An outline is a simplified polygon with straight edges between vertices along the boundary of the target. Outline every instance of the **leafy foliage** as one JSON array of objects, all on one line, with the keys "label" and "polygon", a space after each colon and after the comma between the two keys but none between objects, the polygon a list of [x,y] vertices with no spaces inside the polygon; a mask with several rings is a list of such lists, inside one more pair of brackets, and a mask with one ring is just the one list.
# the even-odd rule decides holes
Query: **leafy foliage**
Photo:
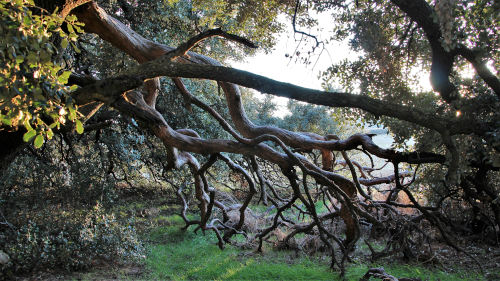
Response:
[{"label": "leafy foliage", "polygon": [[[34,138],[34,144],[37,148],[41,147],[45,139],[51,139],[54,134],[53,129],[58,129],[68,121],[78,120],[77,109],[73,104],[69,93],[75,88],[65,86],[71,72],[63,71],[61,65],[54,60],[60,50],[77,41],[77,33],[82,32],[81,24],[77,22],[75,16],[69,16],[64,19],[59,18],[56,13],[50,13],[35,6],[33,0],[25,0],[11,1],[1,0],[0,5],[0,11],[2,18],[0,25],[3,34],[0,45],[0,123],[14,128],[23,127],[26,131],[23,139],[27,142]],[[77,126],[81,134],[81,124],[79,120]]]},{"label": "leafy foliage", "polygon": [[243,98],[246,112],[251,120],[255,123],[261,125],[272,125],[292,131],[297,132],[310,132],[322,135],[331,134],[344,135],[350,128],[350,121],[341,122],[335,117],[339,115],[335,110],[327,107],[315,105],[289,100],[286,108],[288,112],[283,117],[277,117],[276,114],[280,110],[285,109],[279,109],[272,96],[266,95],[262,100],[258,98],[250,91],[244,91]]},{"label": "leafy foliage", "polygon": [[[112,175],[107,174],[108,165],[117,165],[115,177],[121,177],[126,173],[131,181],[141,175],[140,168],[137,164],[140,154],[130,153],[132,146],[141,141],[136,138],[126,139],[116,145],[113,139],[116,132],[111,131],[101,136],[103,142],[91,145],[73,144],[76,139],[70,136],[65,137],[59,133],[54,136],[55,141],[47,143],[44,148],[28,151],[17,157],[12,166],[0,176],[3,186],[0,192],[0,213],[8,225],[1,225],[0,246],[10,258],[10,262],[1,269],[5,277],[47,268],[63,268],[69,270],[88,268],[103,261],[136,261],[142,259],[145,252],[143,245],[136,232],[134,221],[126,218],[117,218],[110,209],[117,198],[119,192],[115,185],[117,181]],[[106,150],[112,150],[108,159],[101,154]],[[115,144],[111,147],[106,147],[107,142]],[[88,138],[84,141],[92,144]]]},{"label": "leafy foliage", "polygon": [[33,217],[25,224],[15,231],[5,233],[1,238],[2,249],[9,255],[10,259],[9,263],[2,265],[0,277],[8,277],[15,273],[28,272],[45,268],[63,268],[69,270],[82,269],[90,267],[98,263],[102,260],[117,260],[138,261],[144,257],[145,251],[132,225],[125,225],[117,221],[114,215],[106,213],[98,203],[91,211],[85,213],[72,211],[57,215],[56,210],[46,210]]},{"label": "leafy foliage", "polygon": [[266,1],[244,0],[246,1],[205,1],[197,0],[193,2],[193,12],[197,17],[197,21],[200,25],[209,28],[221,27],[231,33],[238,34],[255,42],[266,50],[270,49],[276,42],[276,38],[272,35],[278,33],[283,30],[283,24],[276,20],[280,14],[289,12],[290,7],[293,2],[280,0]]},{"label": "leafy foliage", "polygon": [[[333,65],[323,72],[322,77],[326,88],[342,86],[345,91],[359,91],[359,95],[364,95],[382,100],[415,107],[431,114],[448,118],[480,120],[488,131],[485,136],[470,135],[452,138],[460,154],[460,176],[463,185],[459,188],[450,187],[445,180],[446,170],[436,166],[423,168],[417,181],[420,191],[426,193],[433,203],[440,203],[440,199],[449,195],[451,199],[446,204],[457,204],[455,211],[448,213],[454,219],[463,221],[465,210],[472,207],[476,210],[481,209],[482,214],[499,219],[498,207],[494,201],[498,193],[496,182],[499,176],[497,163],[499,129],[498,125],[500,104],[498,98],[464,57],[457,56],[451,76],[460,97],[457,103],[446,103],[438,93],[421,86],[423,79],[428,79],[430,74],[433,54],[424,30],[399,8],[382,1],[314,1],[316,10],[334,10],[333,17],[335,24],[332,29],[332,40],[348,40],[351,48],[360,53],[359,57]],[[444,1],[435,1],[433,21],[438,24],[443,35],[439,42],[447,52],[463,45],[476,51],[491,69],[499,69],[500,54],[498,46],[498,20],[494,20],[498,4],[493,1]],[[416,150],[446,153],[441,137],[442,132],[436,132],[408,122],[384,116],[376,116],[356,110],[349,109],[342,112],[353,119],[364,118],[367,122],[386,127],[394,136],[398,147],[409,147],[411,143]],[[469,190],[474,185],[470,180],[486,170],[488,182],[475,188],[493,196],[483,197]],[[463,200],[469,204],[469,208],[464,208],[456,202]]]}]

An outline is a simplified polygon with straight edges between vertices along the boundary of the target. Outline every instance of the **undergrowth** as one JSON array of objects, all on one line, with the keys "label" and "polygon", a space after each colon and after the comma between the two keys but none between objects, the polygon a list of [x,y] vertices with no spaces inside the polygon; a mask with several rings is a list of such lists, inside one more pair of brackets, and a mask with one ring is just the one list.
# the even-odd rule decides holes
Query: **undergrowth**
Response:
[{"label": "undergrowth", "polygon": [[[149,252],[146,259],[146,266],[149,272],[145,279],[168,280],[333,280],[341,280],[338,274],[329,269],[328,260],[319,255],[309,256],[291,251],[278,251],[267,247],[263,253],[258,253],[253,249],[243,249],[229,245],[222,251],[216,246],[217,238],[210,232],[203,234],[200,230],[196,234],[191,227],[187,230],[181,230],[182,220],[177,216],[171,216],[168,226],[159,227],[150,232],[148,244]],[[427,269],[419,265],[394,263],[374,264],[360,262],[347,267],[346,280],[359,280],[371,267],[384,267],[389,274],[398,277],[420,278],[422,280],[486,280],[482,277],[472,272],[448,273],[443,271]]]},{"label": "undergrowth", "polygon": [[[178,206],[164,203],[160,198],[143,204],[132,200],[128,202],[122,201],[109,211],[115,214],[118,221],[129,220],[137,229],[138,237],[146,249],[140,252],[145,254],[146,258],[136,264],[101,264],[86,273],[68,272],[63,274],[62,280],[341,280],[339,274],[329,268],[329,257],[320,252],[313,255],[308,255],[299,251],[277,250],[270,245],[265,245],[263,253],[256,252],[255,247],[238,247],[228,243],[223,251],[216,246],[217,240],[213,232],[194,231],[194,226],[183,231],[184,222],[181,217],[173,214],[178,212]],[[345,276],[346,280],[359,280],[372,267],[384,267],[387,273],[397,277],[419,278],[423,280],[492,280],[462,268],[456,268],[453,274],[437,269],[430,269],[418,264],[404,264],[391,260],[382,260],[377,263],[368,262],[369,250],[361,243],[355,251],[359,251],[358,257],[348,264]],[[234,240],[240,243],[245,241],[244,237],[238,235]],[[58,279],[51,275],[45,279]],[[374,248],[383,246],[373,243]],[[190,219],[196,219],[193,215],[189,215]],[[96,248],[95,253],[100,251]]]}]

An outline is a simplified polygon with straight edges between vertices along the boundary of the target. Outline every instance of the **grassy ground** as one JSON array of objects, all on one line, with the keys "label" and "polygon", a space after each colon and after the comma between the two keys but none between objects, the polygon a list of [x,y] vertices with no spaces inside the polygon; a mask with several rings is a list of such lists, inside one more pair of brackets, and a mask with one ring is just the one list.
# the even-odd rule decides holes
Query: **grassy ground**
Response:
[{"label": "grassy ground", "polygon": [[[243,249],[228,244],[222,252],[216,245],[217,240],[211,231],[204,234],[200,231],[194,234],[193,227],[185,231],[181,229],[184,221],[177,215],[172,215],[174,211],[171,206],[167,209],[163,203],[150,210],[141,205],[135,205],[120,206],[114,212],[119,216],[136,216],[137,226],[142,231],[147,250],[145,260],[138,264],[102,264],[88,272],[82,273],[56,274],[42,275],[38,278],[29,278],[36,280],[256,280],[341,280],[338,274],[328,268],[329,258],[318,255],[311,256],[291,251],[276,251],[269,247],[265,249],[264,253],[256,253],[255,248]],[[377,264],[371,264],[362,257],[368,254],[366,248],[361,243],[356,251],[361,252],[361,258],[357,258],[355,263],[349,264],[345,278],[349,280],[359,280],[371,267],[384,267],[387,273],[399,278],[404,277],[419,278],[423,280],[500,280],[494,278],[486,278],[474,272],[468,272],[466,268],[458,268],[452,274],[437,270],[432,270],[419,265],[403,264],[386,260]]]},{"label": "grassy ground", "polygon": [[146,261],[147,266],[151,271],[151,278],[156,279],[183,280],[331,280],[332,274],[326,266],[317,263],[305,257],[290,259],[290,252],[258,254],[251,250],[242,250],[229,245],[223,252],[215,245],[216,239],[211,233],[204,236],[200,233],[196,235],[191,231],[183,231],[176,227],[158,228],[152,235],[159,244],[149,246],[151,251]]},{"label": "grassy ground", "polygon": [[[222,251],[215,245],[216,239],[212,232],[204,235],[200,232],[196,234],[190,229],[184,231],[180,229],[181,223],[179,216],[169,217],[171,225],[156,228],[149,235],[149,253],[145,262],[146,272],[142,277],[146,279],[167,280],[333,280],[340,280],[339,275],[328,268],[328,261],[316,256],[310,257],[292,252],[268,250],[263,254],[256,253],[254,249],[242,249],[229,245]],[[392,265],[370,264],[354,264],[349,267],[346,274],[347,280],[359,280],[369,268],[383,266],[389,274],[399,277],[416,277],[425,280],[480,280],[484,278],[473,273],[450,274],[440,271],[433,271],[418,266],[393,263]]]}]

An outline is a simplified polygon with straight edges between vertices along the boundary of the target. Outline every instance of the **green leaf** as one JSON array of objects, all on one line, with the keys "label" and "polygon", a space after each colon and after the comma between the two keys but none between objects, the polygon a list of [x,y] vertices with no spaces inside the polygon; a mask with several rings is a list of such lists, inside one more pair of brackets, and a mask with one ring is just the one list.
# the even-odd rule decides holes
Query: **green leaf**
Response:
[{"label": "green leaf", "polygon": [[84,130],[82,122],[79,120],[75,120],[76,126],[76,130],[78,134],[82,134]]},{"label": "green leaf", "polygon": [[31,125],[28,120],[32,117],[28,116],[24,121],[23,124],[25,128],[29,131],[35,130],[31,127]]},{"label": "green leaf", "polygon": [[41,51],[39,55],[40,59],[41,62],[43,63],[47,63],[51,61],[51,54],[52,56],[51,52],[45,51],[46,50],[42,51]]},{"label": "green leaf", "polygon": [[76,44],[71,43],[72,46],[74,51],[79,54],[80,53],[81,53],[80,49],[76,46]]},{"label": "green leaf", "polygon": [[11,119],[2,117],[1,119],[0,117],[0,121],[1,121],[0,123],[6,124],[4,125],[11,126],[12,124],[12,123]]},{"label": "green leaf", "polygon": [[77,20],[77,17],[75,15],[71,14],[67,16],[66,19],[66,20],[71,22]]},{"label": "green leaf", "polygon": [[36,131],[34,130],[30,130],[26,132],[23,136],[23,140],[24,142],[28,142],[36,135]]},{"label": "green leaf", "polygon": [[68,116],[69,120],[73,121],[76,117],[76,111],[73,106],[68,106],[67,109],[69,110],[69,114]]},{"label": "green leaf", "polygon": [[74,26],[73,24],[74,29],[75,27],[76,32],[81,33],[83,33],[84,32],[82,28],[77,25],[76,24],[77,24],[76,22]]},{"label": "green leaf", "polygon": [[61,46],[63,49],[67,48],[67,47],[69,43],[67,39],[68,38],[64,38],[61,42]]},{"label": "green leaf", "polygon": [[47,137],[49,140],[53,138],[54,134],[52,130],[50,128],[47,132]]},{"label": "green leaf", "polygon": [[34,52],[30,52],[27,57],[27,60],[30,65],[33,65],[37,63],[38,61],[38,55]]},{"label": "green leaf", "polygon": [[26,25],[31,25],[32,21],[31,21],[30,17],[26,16],[23,18],[23,23]]},{"label": "green leaf", "polygon": [[66,84],[68,81],[68,79],[71,73],[71,71],[65,71],[58,77],[58,81],[62,84]]},{"label": "green leaf", "polygon": [[44,139],[42,135],[37,135],[35,139],[34,144],[35,148],[39,148],[43,145],[44,141]]}]

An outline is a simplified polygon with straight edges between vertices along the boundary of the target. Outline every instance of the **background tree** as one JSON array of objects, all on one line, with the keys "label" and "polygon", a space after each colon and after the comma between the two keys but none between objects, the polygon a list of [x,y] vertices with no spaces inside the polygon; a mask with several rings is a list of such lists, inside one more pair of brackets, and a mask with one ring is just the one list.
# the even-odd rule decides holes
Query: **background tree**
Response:
[{"label": "background tree", "polygon": [[[446,131],[434,130],[385,116],[373,115],[363,115],[370,122],[386,126],[395,136],[398,143],[402,145],[413,139],[417,150],[443,152],[443,142],[453,156],[449,165],[460,170],[459,189],[450,187],[450,182],[437,179],[433,174],[443,175],[447,170],[426,169],[421,179],[436,202],[441,202],[446,195],[452,198],[451,202],[468,202],[468,209],[483,214],[493,214],[498,226],[500,215],[497,204],[490,204],[499,194],[494,182],[498,176],[498,112],[497,108],[499,92],[498,76],[491,71],[498,68],[499,55],[498,48],[498,32],[494,31],[498,24],[498,4],[493,1],[482,1],[473,3],[469,1],[435,1],[435,9],[424,2],[411,4],[405,1],[393,1],[394,5],[387,5],[377,2],[326,1],[315,3],[315,9],[335,9],[333,36],[335,40],[349,40],[351,47],[362,54],[358,59],[332,66],[322,74],[326,86],[337,81],[343,85],[345,90],[352,89],[352,85],[359,85],[359,94],[387,101],[396,100],[402,104],[414,106],[450,118],[474,120],[484,131],[470,134],[466,137],[443,137]],[[422,73],[429,73],[434,92],[419,87]],[[451,216],[458,220],[467,220],[481,215],[464,216],[460,212]],[[472,178],[484,178],[473,188]],[[469,192],[470,188],[476,189],[479,193]],[[481,192],[492,196],[480,196]]]}]

